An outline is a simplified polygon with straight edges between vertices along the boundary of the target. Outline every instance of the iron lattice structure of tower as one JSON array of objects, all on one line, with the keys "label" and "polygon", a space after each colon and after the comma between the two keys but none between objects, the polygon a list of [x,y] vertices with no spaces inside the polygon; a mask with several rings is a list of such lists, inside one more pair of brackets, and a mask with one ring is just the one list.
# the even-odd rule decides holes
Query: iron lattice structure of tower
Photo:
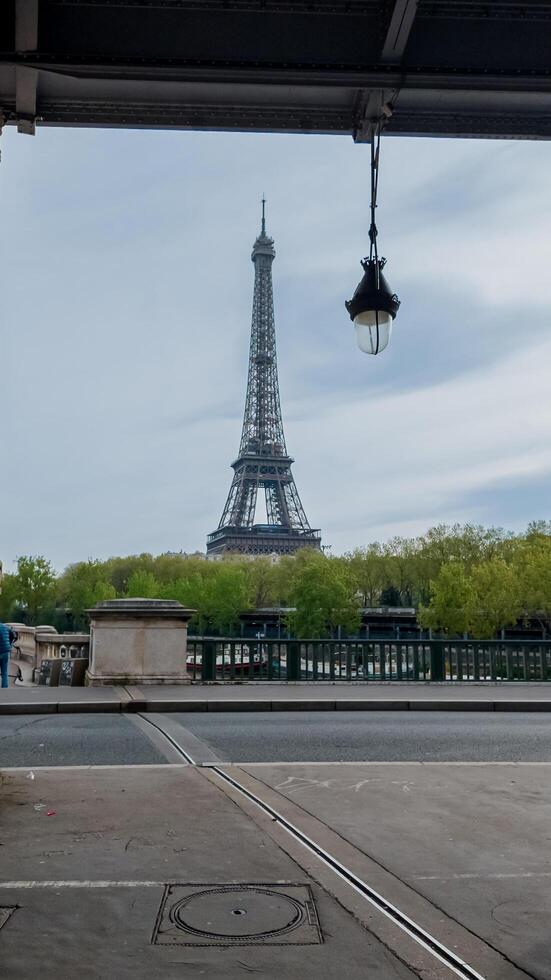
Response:
[{"label": "iron lattice structure of tower", "polygon": [[[207,537],[207,556],[213,557],[229,551],[250,555],[289,554],[303,547],[321,548],[320,532],[310,527],[290,469],[294,460],[288,455],[283,428],[278,381],[272,275],[272,264],[275,257],[274,241],[266,234],[265,203],[263,199],[261,232],[254,244],[251,258],[255,267],[253,306],[247,389],[243,425],[238,457],[233,464],[234,476],[218,528]],[[267,524],[254,524],[259,487],[265,491]]]}]

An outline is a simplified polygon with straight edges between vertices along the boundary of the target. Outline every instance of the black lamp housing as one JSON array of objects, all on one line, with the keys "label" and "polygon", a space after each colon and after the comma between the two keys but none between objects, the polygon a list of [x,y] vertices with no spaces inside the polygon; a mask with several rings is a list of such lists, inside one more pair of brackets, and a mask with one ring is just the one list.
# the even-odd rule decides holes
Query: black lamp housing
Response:
[{"label": "black lamp housing", "polygon": [[383,311],[389,314],[394,321],[400,305],[397,294],[393,293],[382,271],[386,263],[386,258],[364,258],[361,263],[364,270],[364,276],[356,288],[351,300],[344,303],[352,321],[360,314],[367,311]]}]

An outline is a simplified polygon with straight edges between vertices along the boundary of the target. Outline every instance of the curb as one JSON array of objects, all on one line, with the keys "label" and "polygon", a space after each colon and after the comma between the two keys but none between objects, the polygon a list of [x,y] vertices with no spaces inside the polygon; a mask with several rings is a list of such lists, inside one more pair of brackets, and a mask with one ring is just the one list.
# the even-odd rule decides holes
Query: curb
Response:
[{"label": "curb", "polygon": [[469,712],[551,712],[551,700],[441,700],[373,699],[357,700],[344,699],[242,700],[188,700],[180,702],[173,699],[161,700],[135,699],[128,701],[99,700],[89,701],[38,702],[0,703],[0,715],[37,714],[169,712],[218,712],[301,711],[434,711]]}]

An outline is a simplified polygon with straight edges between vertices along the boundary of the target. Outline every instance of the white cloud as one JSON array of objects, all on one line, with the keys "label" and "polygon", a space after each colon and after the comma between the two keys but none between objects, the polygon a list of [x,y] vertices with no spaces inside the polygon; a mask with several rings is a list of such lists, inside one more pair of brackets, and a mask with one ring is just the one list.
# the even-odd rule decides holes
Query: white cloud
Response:
[{"label": "white cloud", "polygon": [[[496,491],[508,481],[518,481],[547,475],[551,489],[551,392],[548,367],[551,357],[551,339],[542,344],[500,361],[487,370],[480,370],[422,390],[386,395],[369,395],[326,409],[321,398],[311,408],[311,420],[293,425],[293,449],[303,464],[308,460],[306,484],[308,499],[319,500],[314,512],[326,531],[326,537],[338,550],[397,532],[399,527],[423,527],[440,520],[467,519],[460,502],[465,495],[482,488],[494,487]],[[319,506],[320,493],[325,506]]]}]

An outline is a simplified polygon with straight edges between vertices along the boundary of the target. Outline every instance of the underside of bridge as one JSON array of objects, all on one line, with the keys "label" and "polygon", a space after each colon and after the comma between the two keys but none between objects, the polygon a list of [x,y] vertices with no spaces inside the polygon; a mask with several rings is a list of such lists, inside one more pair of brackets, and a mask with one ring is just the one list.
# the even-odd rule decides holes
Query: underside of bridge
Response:
[{"label": "underside of bridge", "polygon": [[551,137],[551,1],[459,0],[2,0],[0,7],[0,120],[32,135],[37,125],[324,133],[345,133],[364,140],[374,114],[385,101],[395,106],[387,133],[408,135],[525,138]]}]

